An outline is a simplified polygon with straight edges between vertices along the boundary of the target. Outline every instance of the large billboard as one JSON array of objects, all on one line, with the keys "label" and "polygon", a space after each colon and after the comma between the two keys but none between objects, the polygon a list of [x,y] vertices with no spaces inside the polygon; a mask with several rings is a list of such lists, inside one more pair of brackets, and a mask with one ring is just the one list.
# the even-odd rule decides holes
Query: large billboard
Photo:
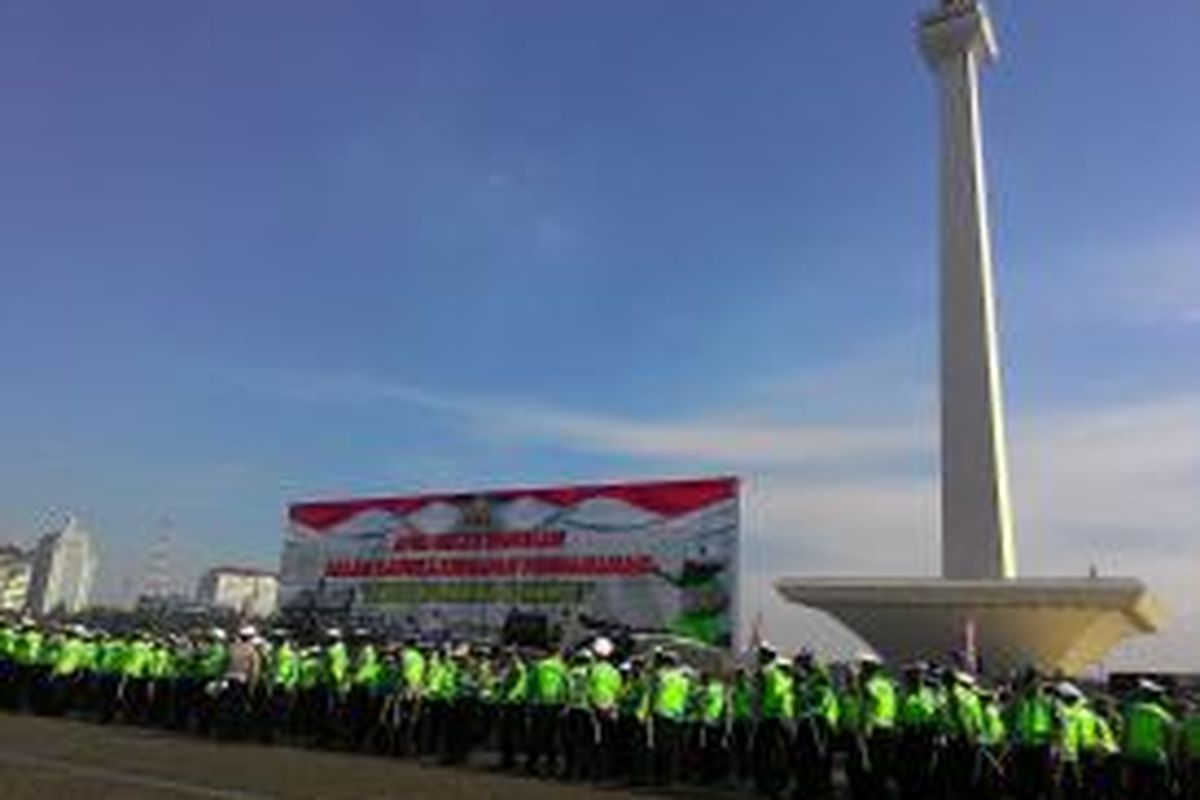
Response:
[{"label": "large billboard", "polygon": [[725,646],[732,642],[736,617],[739,515],[738,481],[732,478],[569,486],[295,503],[290,507],[281,567],[281,602],[284,608],[342,612],[358,618],[376,619],[436,636],[495,637],[512,618],[542,618],[568,636],[584,623],[621,624],[637,629],[669,631]]}]

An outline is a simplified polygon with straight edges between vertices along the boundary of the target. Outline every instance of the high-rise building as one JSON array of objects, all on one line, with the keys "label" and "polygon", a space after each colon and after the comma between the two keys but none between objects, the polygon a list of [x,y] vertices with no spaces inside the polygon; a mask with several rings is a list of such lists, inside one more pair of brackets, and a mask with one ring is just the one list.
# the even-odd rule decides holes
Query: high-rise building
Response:
[{"label": "high-rise building", "polygon": [[17,612],[24,610],[27,601],[31,574],[31,555],[16,545],[0,545],[0,611]]},{"label": "high-rise building", "polygon": [[200,579],[197,590],[197,601],[213,608],[230,609],[243,616],[258,618],[268,617],[276,611],[279,583],[277,574],[257,569],[242,567],[221,566],[210,569]]},{"label": "high-rise building", "polygon": [[88,606],[97,561],[92,549],[91,538],[73,516],[69,516],[66,523],[60,530],[44,535],[38,542],[33,554],[28,607],[33,614],[43,615],[61,612],[71,614],[81,611]]}]

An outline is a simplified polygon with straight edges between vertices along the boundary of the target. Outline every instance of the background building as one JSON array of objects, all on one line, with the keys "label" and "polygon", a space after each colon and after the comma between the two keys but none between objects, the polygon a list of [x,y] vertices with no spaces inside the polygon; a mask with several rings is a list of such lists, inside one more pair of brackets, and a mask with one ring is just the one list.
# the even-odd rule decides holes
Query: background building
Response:
[{"label": "background building", "polygon": [[28,609],[34,614],[41,615],[59,612],[73,614],[85,609],[89,602],[96,564],[90,536],[71,515],[62,529],[41,537],[34,550],[29,591]]},{"label": "background building", "polygon": [[18,612],[24,610],[27,602],[31,573],[31,562],[29,553],[14,545],[0,545],[0,611]]},{"label": "background building", "polygon": [[197,590],[197,599],[201,604],[214,608],[230,609],[243,616],[259,618],[267,617],[275,612],[277,605],[279,582],[277,574],[258,569],[228,566],[221,566],[210,569],[200,579]]}]

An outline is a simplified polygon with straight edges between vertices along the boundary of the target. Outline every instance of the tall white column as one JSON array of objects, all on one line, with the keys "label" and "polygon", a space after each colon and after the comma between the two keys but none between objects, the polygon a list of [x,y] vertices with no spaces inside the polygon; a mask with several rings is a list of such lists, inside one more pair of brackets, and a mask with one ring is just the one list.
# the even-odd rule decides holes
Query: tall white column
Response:
[{"label": "tall white column", "polygon": [[941,140],[940,252],[941,270],[941,388],[942,570],[945,578],[993,579],[1014,577],[1016,569],[1009,497],[1001,384],[992,279],[991,252],[980,125],[978,70],[981,63],[994,59],[997,52],[989,18],[983,5],[973,0],[946,0],[940,9],[921,18],[918,35],[920,48],[939,81]]}]

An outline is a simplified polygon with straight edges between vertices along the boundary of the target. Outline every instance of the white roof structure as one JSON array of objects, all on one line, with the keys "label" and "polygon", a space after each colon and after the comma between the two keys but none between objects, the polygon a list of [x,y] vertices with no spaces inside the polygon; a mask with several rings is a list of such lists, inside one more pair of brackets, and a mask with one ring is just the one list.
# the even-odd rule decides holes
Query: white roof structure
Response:
[{"label": "white roof structure", "polygon": [[1140,581],[1127,578],[1028,578],[1017,580],[951,580],[935,578],[784,578],[775,583],[784,599],[820,609],[856,632],[882,655],[895,663],[946,656],[963,651],[970,626],[976,630],[976,652],[981,668],[990,673],[1002,673],[1031,664],[1050,672],[1078,673],[1104,656],[1117,642],[1130,635],[1153,632],[1161,624],[1163,613]]}]

